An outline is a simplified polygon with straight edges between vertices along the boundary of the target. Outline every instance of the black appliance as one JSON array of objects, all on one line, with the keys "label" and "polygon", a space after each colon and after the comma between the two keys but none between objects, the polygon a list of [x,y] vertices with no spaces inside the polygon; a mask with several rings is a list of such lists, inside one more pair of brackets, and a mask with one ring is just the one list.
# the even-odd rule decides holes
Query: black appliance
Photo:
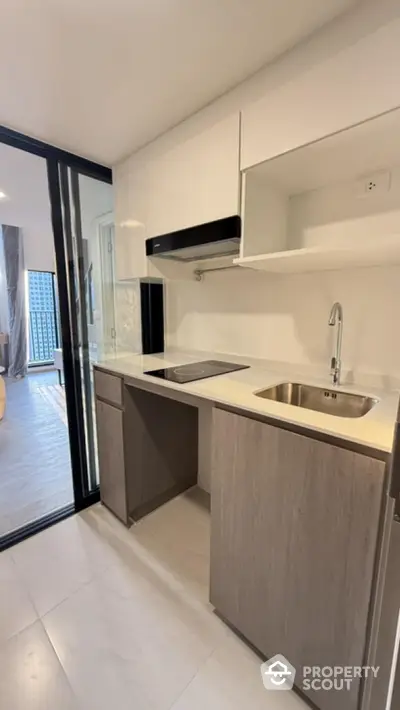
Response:
[{"label": "black appliance", "polygon": [[165,380],[182,384],[190,382],[225,374],[244,369],[248,369],[249,366],[226,362],[213,360],[206,360],[185,365],[172,367],[164,369],[159,369],[145,372],[144,374],[150,375]]},{"label": "black appliance", "polygon": [[141,349],[144,354],[158,353],[164,351],[164,287],[162,281],[153,281],[138,279],[139,317],[139,327],[141,342]]},{"label": "black appliance", "polygon": [[146,239],[146,255],[167,258],[187,262],[216,257],[239,254],[241,231],[241,219],[237,214],[229,217],[162,235],[158,237]]}]

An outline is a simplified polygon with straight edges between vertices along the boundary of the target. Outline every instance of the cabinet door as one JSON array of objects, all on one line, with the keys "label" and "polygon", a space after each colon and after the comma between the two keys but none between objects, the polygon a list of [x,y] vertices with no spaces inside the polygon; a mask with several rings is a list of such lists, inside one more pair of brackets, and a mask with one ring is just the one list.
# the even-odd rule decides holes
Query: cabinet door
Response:
[{"label": "cabinet door", "polygon": [[145,253],[145,239],[157,236],[239,213],[239,112],[225,119],[205,128],[196,117],[189,119],[152,143],[115,168],[113,174],[115,197],[116,229],[116,262],[117,278],[124,279],[161,275],[153,272]]},{"label": "cabinet door", "polygon": [[[242,169],[246,168],[369,119],[398,107],[397,78],[393,72],[387,72],[383,78],[381,67],[394,66],[400,62],[399,23],[398,19],[372,33],[366,33],[364,37],[333,53],[323,61],[310,62],[309,56],[305,63],[298,54],[298,62],[292,57],[292,77],[290,81],[283,79],[285,61],[276,65],[277,76],[281,76],[276,86],[270,88],[262,99],[247,105],[243,110],[241,164]],[[365,81],[365,58],[374,57],[372,77],[369,73],[369,82]],[[374,84],[374,92],[369,88]]]},{"label": "cabinet door", "polygon": [[149,238],[226,217],[239,212],[239,113],[228,118],[204,129],[189,120],[187,124],[177,128],[175,132],[175,139],[164,146],[161,138],[157,153],[148,172],[150,204],[147,213],[147,230]]},{"label": "cabinet door", "polygon": [[130,159],[115,167],[113,171],[113,181],[115,200],[115,260],[117,280],[129,280],[133,278],[140,278],[148,276],[145,251],[146,227],[146,197],[147,193],[146,184],[146,175],[141,162]]},{"label": "cabinet door", "polygon": [[99,466],[100,476],[100,493],[102,502],[119,518],[125,523],[128,522],[126,498],[126,488],[124,458],[123,425],[123,411],[96,398],[96,412]]},{"label": "cabinet door", "polygon": [[[266,656],[282,653],[298,670],[298,679],[303,666],[363,666],[385,468],[383,462],[234,414],[216,409],[213,416],[213,456],[211,486],[212,515],[211,566],[211,601],[220,613]],[[351,710],[355,710],[360,692],[359,681],[354,679],[350,692],[327,691],[306,693],[322,710]]]}]

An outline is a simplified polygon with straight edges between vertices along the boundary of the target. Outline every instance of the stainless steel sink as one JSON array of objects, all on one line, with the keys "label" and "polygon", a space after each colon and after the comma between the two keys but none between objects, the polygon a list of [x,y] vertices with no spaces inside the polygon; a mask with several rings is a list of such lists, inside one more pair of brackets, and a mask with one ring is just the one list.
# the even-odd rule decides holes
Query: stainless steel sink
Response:
[{"label": "stainless steel sink", "polygon": [[352,418],[362,417],[370,411],[379,400],[366,396],[301,384],[295,383],[282,383],[269,388],[255,393],[256,396],[271,400],[341,417]]}]

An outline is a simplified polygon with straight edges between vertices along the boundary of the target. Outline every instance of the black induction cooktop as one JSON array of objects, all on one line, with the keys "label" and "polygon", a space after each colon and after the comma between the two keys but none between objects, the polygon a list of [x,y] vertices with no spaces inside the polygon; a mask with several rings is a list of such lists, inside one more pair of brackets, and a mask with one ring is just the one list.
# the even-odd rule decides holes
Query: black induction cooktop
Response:
[{"label": "black induction cooktop", "polygon": [[249,366],[226,362],[213,360],[207,360],[180,366],[176,366],[164,369],[159,369],[145,372],[144,374],[150,375],[161,379],[183,384],[189,382],[225,374],[236,371],[249,368]]}]

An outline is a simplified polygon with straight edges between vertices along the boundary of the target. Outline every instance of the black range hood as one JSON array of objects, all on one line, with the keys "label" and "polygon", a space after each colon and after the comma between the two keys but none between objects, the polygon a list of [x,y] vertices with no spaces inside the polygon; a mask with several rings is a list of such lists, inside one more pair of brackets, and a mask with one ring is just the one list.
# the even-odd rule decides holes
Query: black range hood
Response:
[{"label": "black range hood", "polygon": [[146,255],[167,258],[187,262],[217,257],[239,254],[241,230],[241,218],[237,214],[229,217],[162,235],[158,237],[146,239]]}]

